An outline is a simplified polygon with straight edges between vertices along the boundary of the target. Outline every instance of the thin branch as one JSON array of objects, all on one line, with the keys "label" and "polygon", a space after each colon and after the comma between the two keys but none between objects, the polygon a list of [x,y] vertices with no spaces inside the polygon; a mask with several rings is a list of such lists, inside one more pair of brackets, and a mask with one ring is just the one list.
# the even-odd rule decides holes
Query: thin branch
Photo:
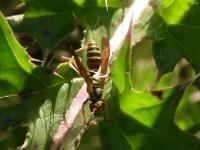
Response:
[{"label": "thin branch", "polygon": [[131,6],[128,11],[125,17],[120,25],[119,25],[110,41],[110,52],[111,50],[110,61],[112,57],[113,59],[113,55],[117,53],[117,52],[120,48],[123,42],[124,41],[130,27],[130,26],[133,27],[136,25],[137,21],[141,15],[142,13],[148,5],[151,0],[136,0]]},{"label": "thin branch", "polygon": [[[122,44],[125,39],[130,27],[134,27],[134,26],[144,10],[146,9],[150,0],[135,0],[135,1],[130,7],[127,14],[120,25],[118,27],[115,33],[111,39],[110,40],[110,52],[111,50],[110,61],[114,60],[113,59],[113,55],[117,53],[117,52],[120,48]],[[85,102],[88,96],[86,83],[84,84],[82,88],[79,91],[77,95],[73,100],[73,102],[69,110],[65,115],[65,117],[63,121],[61,123],[56,133],[53,138],[54,143],[51,148],[54,149],[58,148],[60,144],[61,144],[63,140],[65,135],[68,131],[72,125],[79,112],[82,108],[83,103]]]},{"label": "thin branch", "polygon": [[53,138],[54,143],[53,144],[51,147],[52,150],[57,149],[62,142],[64,138],[64,137],[67,132],[71,127],[75,119],[79,112],[82,108],[83,104],[87,99],[88,95],[86,88],[87,88],[87,86],[84,82],[84,84],[72,102],[72,103],[69,110],[66,113],[63,121],[61,122],[57,131]]}]

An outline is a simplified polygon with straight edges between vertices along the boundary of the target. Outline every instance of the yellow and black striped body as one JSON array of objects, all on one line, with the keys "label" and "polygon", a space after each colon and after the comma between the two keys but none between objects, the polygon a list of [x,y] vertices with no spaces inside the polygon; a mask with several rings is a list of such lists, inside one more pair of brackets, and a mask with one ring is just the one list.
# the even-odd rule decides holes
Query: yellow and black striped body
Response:
[{"label": "yellow and black striped body", "polygon": [[90,73],[91,76],[95,74],[95,72],[97,72],[100,66],[101,60],[101,52],[99,48],[96,43],[97,42],[91,41],[90,41],[87,48],[87,63],[88,69]]}]

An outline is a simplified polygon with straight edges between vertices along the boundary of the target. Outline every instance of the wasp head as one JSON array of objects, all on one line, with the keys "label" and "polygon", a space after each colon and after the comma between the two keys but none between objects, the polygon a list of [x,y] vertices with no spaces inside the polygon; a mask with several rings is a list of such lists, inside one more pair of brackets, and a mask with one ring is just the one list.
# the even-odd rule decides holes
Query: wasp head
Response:
[{"label": "wasp head", "polygon": [[99,115],[104,109],[105,107],[105,103],[101,100],[99,100],[99,101],[91,103],[90,106],[91,113],[92,112],[94,112],[95,115]]}]

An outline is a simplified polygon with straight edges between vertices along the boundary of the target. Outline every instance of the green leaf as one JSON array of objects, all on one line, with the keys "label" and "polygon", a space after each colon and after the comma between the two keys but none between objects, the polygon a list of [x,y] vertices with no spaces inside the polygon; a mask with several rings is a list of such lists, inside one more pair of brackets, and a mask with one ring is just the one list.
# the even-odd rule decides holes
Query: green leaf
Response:
[{"label": "green leaf", "polygon": [[8,24],[5,20],[2,14],[0,12],[0,54],[1,52],[0,59],[0,96],[17,91],[19,91],[23,89],[24,85],[25,84],[34,68],[34,65],[29,61],[28,56],[24,48],[20,46],[20,45],[14,37],[13,33]]},{"label": "green leaf", "polygon": [[[109,8],[109,12],[106,11],[105,4],[104,0],[95,0],[97,1],[85,0],[80,1],[74,0],[62,0],[58,3],[52,0],[48,1],[42,0],[27,0],[26,3],[29,9],[24,18],[21,24],[15,27],[16,32],[22,32],[28,34],[36,39],[39,43],[44,51],[46,50],[50,51],[56,44],[73,31],[75,25],[80,23],[86,25],[86,24],[96,28],[100,25],[104,25],[109,23],[113,13],[113,11],[122,6],[123,2],[119,0],[117,1],[109,1],[108,4]],[[126,2],[124,5],[128,6]]]},{"label": "green leaf", "polygon": [[[170,25],[165,22],[157,15],[154,16],[154,22],[152,22],[151,30],[152,29],[154,29],[154,35],[155,41],[153,47],[153,51],[157,66],[161,75],[162,74],[169,72],[173,70],[177,62],[180,58],[184,58],[191,63],[191,64],[196,72],[199,72],[199,66],[200,62],[198,46],[199,42],[198,39],[200,38],[199,34],[200,30],[199,29],[200,23],[198,19],[196,19],[199,15],[200,11],[200,7],[191,7],[191,9],[184,17],[179,24]],[[192,37],[192,39],[188,39],[188,35]]]},{"label": "green leaf", "polygon": [[[176,112],[175,119],[176,124],[183,130],[189,133],[194,134],[198,133],[199,129],[199,119],[200,121],[199,110],[200,102],[197,100],[199,99],[197,95],[198,93],[198,89],[197,89],[192,85],[191,85],[187,87],[185,92],[184,93],[184,94]],[[198,135],[197,136],[198,138]]]},{"label": "green leaf", "polygon": [[[1,134],[8,134],[13,132],[16,130],[16,126],[22,128],[22,123],[29,127],[29,131],[27,135],[24,135],[17,138],[24,140],[26,139],[25,143],[27,148],[31,148],[35,146],[38,146],[42,148],[50,147],[52,143],[52,139],[51,139],[55,132],[58,126],[58,124],[63,118],[65,111],[69,108],[71,101],[78,91],[82,85],[82,79],[77,78],[72,80],[67,84],[63,84],[51,85],[51,87],[46,88],[42,90],[36,91],[32,91],[18,98],[22,101],[14,107],[4,108],[0,109],[0,128]],[[6,142],[4,149],[12,147],[11,141],[15,139],[14,133],[12,136],[8,136],[5,138],[0,135],[0,145]],[[13,145],[13,148],[15,148],[23,144],[24,141],[21,141],[20,145]],[[11,102],[13,97],[9,97]]]},{"label": "green leaf", "polygon": [[[152,41],[153,40],[144,38],[139,42],[132,48],[131,61],[131,67],[130,71],[132,84],[134,89],[137,90],[149,89],[154,83],[155,79],[156,79],[157,69],[155,63],[155,61],[152,56],[152,50],[151,52],[152,46]],[[144,75],[146,75],[145,77],[144,79]]]},{"label": "green leaf", "polygon": [[[194,137],[182,131],[178,128],[174,122],[174,115],[182,97],[184,91],[188,84],[187,83],[177,86],[170,88],[157,91],[135,91],[130,87],[130,83],[126,82],[116,82],[117,81],[129,81],[129,75],[127,75],[129,65],[125,62],[131,58],[128,57],[131,51],[127,50],[122,54],[123,49],[122,48],[116,60],[117,61],[114,67],[114,73],[119,71],[121,75],[112,76],[114,83],[117,87],[117,91],[113,90],[111,100],[109,104],[108,112],[108,116],[106,121],[102,123],[101,127],[102,135],[102,140],[105,144],[106,149],[120,149],[124,148],[128,149],[145,150],[163,149],[168,150],[175,149],[194,150],[200,148],[200,141]],[[120,88],[121,83],[126,87],[123,91],[121,87]],[[119,60],[121,64],[118,62]]]},{"label": "green leaf", "polygon": [[[57,130],[59,123],[63,120],[63,116],[67,108],[69,108],[71,101],[79,89],[82,84],[82,79],[78,78],[76,78],[67,84],[63,84],[58,91],[55,92],[59,93],[53,97],[57,99],[45,99],[45,101],[41,106],[38,112],[38,118],[34,120],[30,121],[30,130],[27,139],[26,139],[28,143],[27,148],[31,148],[35,146],[39,147],[42,149],[49,149],[52,143],[52,138]],[[52,91],[48,91],[49,94]],[[41,98],[41,95],[37,95],[40,96]]]},{"label": "green leaf", "polygon": [[[23,95],[28,91],[41,89],[46,88],[52,84],[54,81],[55,83],[54,84],[58,83],[62,83],[63,81],[61,78],[55,75],[52,75],[50,71],[44,68],[38,68],[33,64],[30,62],[29,57],[25,49],[22,47],[20,45],[13,35],[12,31],[9,26],[7,22],[5,20],[2,14],[0,16],[0,41],[1,39],[0,49],[1,53],[0,58],[0,95],[2,96],[9,95],[13,94],[12,96],[18,96],[14,94],[21,92],[21,95]],[[49,81],[50,82],[45,82],[45,81]]]},{"label": "green leaf", "polygon": [[112,80],[120,93],[122,93],[125,89],[130,87],[129,83],[130,83],[129,75],[130,59],[130,43],[130,39],[127,38],[127,39],[121,49],[118,54],[118,57],[112,69],[111,77],[112,75]]},{"label": "green leaf", "polygon": [[157,15],[159,14],[156,14],[152,17],[149,30],[152,31],[154,41],[153,42],[152,50],[154,58],[155,59],[159,74],[162,75],[169,72],[173,70],[175,66],[178,61],[182,56],[181,52],[181,48],[178,44],[176,40],[170,34],[168,31],[168,26],[160,16]]},{"label": "green leaf", "polygon": [[[64,78],[62,78],[54,74],[50,71],[45,68],[38,67],[32,64],[29,59],[28,55],[23,47],[22,48],[13,35],[11,30],[8,24],[3,17],[2,13],[0,16],[0,38],[1,42],[0,47],[1,56],[0,65],[0,91],[1,95],[0,100],[0,144],[2,149],[16,149],[16,147],[22,146],[23,143],[27,136],[28,145],[24,144],[27,146],[33,148],[34,144],[38,144],[36,138],[40,139],[39,146],[44,147],[49,146],[50,133],[54,131],[59,119],[61,119],[70,101],[74,97],[76,93],[82,85],[82,80],[72,80],[72,75],[64,74],[65,78],[68,84],[64,84],[65,82]],[[30,134],[25,135],[28,129]],[[68,67],[67,72],[72,72]],[[16,140],[16,135],[20,137]],[[45,128],[43,128],[45,122],[46,120]],[[44,129],[41,133],[41,128]]]},{"label": "green leaf", "polygon": [[[176,25],[178,26],[173,26],[169,28],[170,33],[171,33],[182,48],[182,53],[183,53],[185,58],[189,61],[197,73],[198,72],[200,71],[200,55],[198,43],[199,43],[200,33],[200,28],[198,26],[194,27],[196,26],[180,25]],[[187,35],[188,35],[189,33],[192,38],[192,40],[189,40]]]},{"label": "green leaf", "polygon": [[[145,149],[152,150],[158,148],[163,148],[167,150],[174,149],[186,149],[184,150],[193,149],[200,149],[200,142],[196,139],[190,135],[178,129],[173,120],[173,116],[178,104],[184,90],[184,87],[179,86],[172,89],[167,90],[163,92],[163,100],[161,101],[156,97],[147,92],[141,92],[137,93],[137,92],[128,91],[121,95],[119,101],[119,105],[120,109],[118,113],[114,112],[117,116],[117,122],[120,126],[120,130],[122,130],[124,139],[126,139],[129,146],[133,149],[140,149],[147,150]],[[116,144],[116,148],[120,146],[120,143]],[[118,142],[113,141],[114,144]]]},{"label": "green leaf", "polygon": [[177,0],[173,1],[167,0],[162,0],[160,5],[158,9],[158,12],[164,19],[168,24],[175,24],[182,20],[184,17],[187,11],[191,8],[192,4],[196,3],[195,2],[194,0]]}]

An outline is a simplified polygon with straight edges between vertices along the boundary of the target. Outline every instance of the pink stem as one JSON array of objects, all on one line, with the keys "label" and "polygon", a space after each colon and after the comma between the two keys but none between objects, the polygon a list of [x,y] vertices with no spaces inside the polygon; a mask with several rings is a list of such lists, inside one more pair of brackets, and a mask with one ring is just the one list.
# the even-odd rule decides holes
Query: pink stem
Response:
[{"label": "pink stem", "polygon": [[63,141],[64,137],[67,132],[71,127],[75,119],[79,112],[82,108],[83,104],[86,100],[88,96],[87,90],[87,86],[85,82],[84,84],[77,94],[72,102],[72,103],[69,109],[66,113],[64,119],[60,124],[56,133],[53,138],[54,143],[51,148],[52,150],[57,148],[62,141]]}]

